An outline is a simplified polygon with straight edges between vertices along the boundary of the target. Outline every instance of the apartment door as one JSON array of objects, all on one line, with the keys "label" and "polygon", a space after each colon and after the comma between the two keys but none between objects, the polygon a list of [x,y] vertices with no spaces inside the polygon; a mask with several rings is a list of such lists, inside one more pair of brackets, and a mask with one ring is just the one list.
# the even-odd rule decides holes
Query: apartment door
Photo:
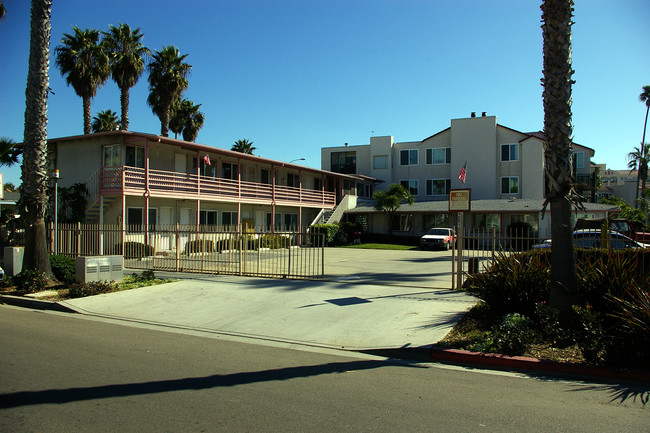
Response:
[{"label": "apartment door", "polygon": [[173,209],[172,207],[160,207],[159,212],[159,222],[161,229],[157,233],[157,243],[158,241],[157,249],[171,251],[171,229]]},{"label": "apartment door", "polygon": [[189,239],[189,227],[188,227],[191,222],[191,209],[187,208],[180,208],[179,211],[179,223],[181,227],[180,238],[179,240],[180,242],[179,248],[181,252],[184,250],[185,246]]}]

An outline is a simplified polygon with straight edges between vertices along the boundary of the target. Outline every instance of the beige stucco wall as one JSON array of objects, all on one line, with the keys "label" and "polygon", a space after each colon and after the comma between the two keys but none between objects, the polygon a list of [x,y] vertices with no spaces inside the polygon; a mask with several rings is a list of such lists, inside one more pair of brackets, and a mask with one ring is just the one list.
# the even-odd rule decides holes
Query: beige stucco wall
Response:
[{"label": "beige stucco wall", "polygon": [[535,137],[522,142],[520,149],[521,163],[522,165],[521,198],[528,199],[540,199],[544,198],[544,153],[543,142]]},{"label": "beige stucco wall", "polygon": [[[498,193],[497,184],[499,180],[497,174],[496,128],[497,122],[496,117],[492,116],[460,119],[451,119],[452,160],[451,165],[452,180],[451,181],[452,189],[459,188],[472,188],[472,199],[491,199],[497,197]],[[467,179],[464,186],[457,176],[463,166],[467,160]]]}]

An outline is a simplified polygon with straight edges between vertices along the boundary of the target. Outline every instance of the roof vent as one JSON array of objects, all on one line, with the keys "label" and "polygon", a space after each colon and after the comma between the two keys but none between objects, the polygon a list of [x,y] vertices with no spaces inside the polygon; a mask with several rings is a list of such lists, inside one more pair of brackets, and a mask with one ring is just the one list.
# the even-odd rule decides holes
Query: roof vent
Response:
[{"label": "roof vent", "polygon": [[482,117],[486,117],[486,112],[482,112]]},{"label": "roof vent", "polygon": [[476,112],[471,112],[471,117],[474,118],[476,117]]}]

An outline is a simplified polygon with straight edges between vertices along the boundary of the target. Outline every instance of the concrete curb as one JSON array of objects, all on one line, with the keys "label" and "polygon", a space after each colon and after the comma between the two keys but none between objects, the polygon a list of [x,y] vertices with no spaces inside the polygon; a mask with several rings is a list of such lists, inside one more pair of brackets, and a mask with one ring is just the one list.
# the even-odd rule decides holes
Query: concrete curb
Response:
[{"label": "concrete curb", "polygon": [[45,310],[72,313],[76,313],[75,310],[56,302],[29,298],[20,296],[4,295],[0,295],[0,303],[15,306],[40,310]]},{"label": "concrete curb", "polygon": [[430,350],[430,360],[446,363],[469,365],[497,369],[511,369],[532,371],[567,375],[581,377],[595,378],[619,381],[626,381],[650,383],[650,370],[643,370],[602,367],[580,364],[574,364],[543,360],[535,358],[480,353],[456,349],[449,349],[433,346]]}]

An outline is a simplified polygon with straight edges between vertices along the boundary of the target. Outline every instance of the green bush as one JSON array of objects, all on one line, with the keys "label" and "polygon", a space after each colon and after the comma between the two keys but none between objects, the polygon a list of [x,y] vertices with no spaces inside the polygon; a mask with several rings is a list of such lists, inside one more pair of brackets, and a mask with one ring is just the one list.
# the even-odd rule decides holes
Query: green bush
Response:
[{"label": "green bush", "polygon": [[54,275],[58,281],[65,282],[74,282],[76,269],[75,266],[76,260],[75,258],[62,255],[50,255],[49,258],[51,269]]},{"label": "green bush", "polygon": [[32,269],[28,269],[22,271],[11,279],[16,286],[16,290],[21,293],[32,293],[39,292],[45,289],[47,282],[44,271]]},{"label": "green bush", "polygon": [[117,286],[115,282],[99,281],[94,282],[76,283],[69,286],[69,297],[76,298],[96,295],[113,291]]},{"label": "green bush", "polygon": [[643,288],[633,283],[621,296],[608,296],[612,310],[610,316],[617,321],[617,325],[612,328],[616,344],[616,348],[610,348],[609,355],[625,359],[646,368],[650,367],[650,292],[647,285]]},{"label": "green bush", "polygon": [[214,242],[211,240],[200,240],[192,240],[187,242],[184,249],[183,254],[200,253],[200,252],[209,253],[213,253],[216,251]]},{"label": "green bush", "polygon": [[134,273],[132,274],[132,278],[136,281],[147,281],[154,280],[156,279],[155,274],[153,270],[145,270],[140,274]]},{"label": "green bush", "polygon": [[268,234],[260,236],[258,240],[260,248],[278,249],[289,248],[290,244],[290,239],[288,236]]},{"label": "green bush", "polygon": [[499,325],[495,327],[492,333],[492,338],[499,353],[510,355],[523,355],[526,349],[534,340],[533,322],[524,316],[516,313],[512,313],[504,316],[502,321]]},{"label": "green bush", "polygon": [[125,259],[141,258],[151,256],[153,256],[155,252],[153,246],[144,244],[139,242],[128,241],[123,244],[122,243],[116,244],[113,248],[113,254],[119,255],[123,255]]},{"label": "green bush", "polygon": [[325,234],[325,240],[327,245],[331,245],[335,244],[336,239],[338,232],[339,234],[340,229],[339,225],[335,224],[319,224],[310,226],[311,233],[321,234]]},{"label": "green bush", "polygon": [[586,361],[592,363],[599,363],[604,359],[607,349],[608,343],[612,340],[605,332],[603,326],[602,315],[596,311],[589,305],[584,306],[574,305],[573,308],[577,321],[576,325],[574,325],[575,331],[575,339]]},{"label": "green bush", "polygon": [[535,310],[535,304],[548,300],[550,279],[548,266],[535,254],[523,253],[517,254],[501,254],[495,258],[492,264],[485,272],[473,275],[467,281],[466,285],[468,293],[486,302],[493,310],[502,314],[511,313],[519,313],[531,317]]}]

